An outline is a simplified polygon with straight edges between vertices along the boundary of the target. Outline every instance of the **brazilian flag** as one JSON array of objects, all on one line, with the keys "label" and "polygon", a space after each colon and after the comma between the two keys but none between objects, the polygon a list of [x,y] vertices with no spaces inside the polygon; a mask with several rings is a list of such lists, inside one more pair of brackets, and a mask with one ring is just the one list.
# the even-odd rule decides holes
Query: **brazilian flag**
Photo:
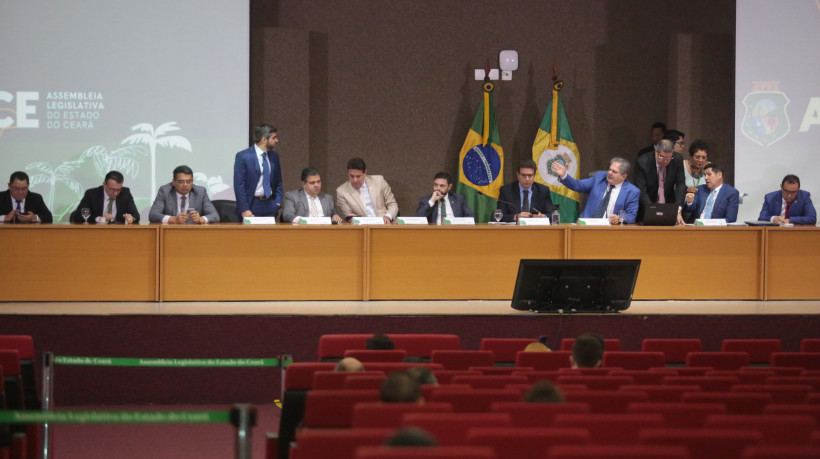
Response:
[{"label": "brazilian flag", "polygon": [[557,81],[553,84],[552,99],[546,110],[544,117],[538,131],[532,148],[533,158],[538,167],[535,180],[550,187],[551,193],[551,201],[559,207],[561,222],[573,223],[577,220],[580,200],[580,195],[561,184],[557,176],[551,168],[553,162],[558,161],[567,167],[567,174],[579,179],[580,154],[571,134],[560,95],[563,85],[563,81]]},{"label": "brazilian flag", "polygon": [[496,207],[500,188],[503,184],[503,152],[492,107],[492,93],[494,86],[486,77],[483,86],[483,97],[459,155],[459,180],[456,187],[456,192],[462,195],[476,216],[476,222],[481,223],[489,222]]}]

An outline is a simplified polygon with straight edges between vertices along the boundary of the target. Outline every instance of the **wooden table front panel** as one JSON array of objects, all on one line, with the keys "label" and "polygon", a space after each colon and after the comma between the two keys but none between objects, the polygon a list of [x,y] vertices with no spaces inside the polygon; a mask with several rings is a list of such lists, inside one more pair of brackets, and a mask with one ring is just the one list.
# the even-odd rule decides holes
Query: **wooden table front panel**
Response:
[{"label": "wooden table front panel", "polygon": [[369,298],[373,300],[432,299],[511,299],[520,260],[528,258],[564,259],[566,228],[542,227],[523,228],[519,227],[481,225],[472,227],[370,227],[369,280]]},{"label": "wooden table front panel", "polygon": [[365,229],[345,226],[325,226],[303,227],[289,225],[257,226],[220,224],[202,227],[184,226],[168,226],[162,228],[162,257],[161,288],[163,301],[255,301],[278,300],[363,300],[364,260]]},{"label": "wooden table front panel", "polygon": [[54,225],[6,225],[0,229],[0,242],[4,251],[4,260],[0,267],[0,276],[3,280],[3,301],[158,301],[158,262],[157,258],[158,228],[154,226],[128,225]]},{"label": "wooden table front panel", "polygon": [[653,227],[626,226],[622,227],[583,228],[575,227],[571,230],[569,257],[576,259],[642,259],[634,296],[635,300],[674,299],[686,300],[727,299],[762,299],[762,275],[763,231],[759,228],[733,227],[712,228],[694,227]]},{"label": "wooden table front panel", "polygon": [[820,298],[820,230],[813,227],[767,228],[767,254],[766,299],[775,300],[797,300],[816,299]]}]

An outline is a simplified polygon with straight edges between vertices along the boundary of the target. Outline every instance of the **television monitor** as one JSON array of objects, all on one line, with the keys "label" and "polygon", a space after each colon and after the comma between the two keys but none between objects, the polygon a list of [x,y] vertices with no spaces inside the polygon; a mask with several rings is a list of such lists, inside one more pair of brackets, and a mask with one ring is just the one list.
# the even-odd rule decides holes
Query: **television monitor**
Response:
[{"label": "television monitor", "polygon": [[629,308],[638,274],[641,261],[637,259],[577,260],[549,259],[521,259],[511,305],[513,309],[540,312],[618,312]]}]

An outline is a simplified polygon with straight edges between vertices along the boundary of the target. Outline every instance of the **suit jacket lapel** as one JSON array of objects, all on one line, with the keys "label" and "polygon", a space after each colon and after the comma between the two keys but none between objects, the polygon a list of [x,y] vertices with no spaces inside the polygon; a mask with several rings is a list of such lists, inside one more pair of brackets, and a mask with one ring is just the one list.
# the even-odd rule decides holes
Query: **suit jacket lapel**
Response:
[{"label": "suit jacket lapel", "polygon": [[302,213],[306,212],[309,217],[310,215],[310,210],[309,201],[306,193],[303,189],[299,191],[299,200],[300,204],[303,208],[303,212]]}]

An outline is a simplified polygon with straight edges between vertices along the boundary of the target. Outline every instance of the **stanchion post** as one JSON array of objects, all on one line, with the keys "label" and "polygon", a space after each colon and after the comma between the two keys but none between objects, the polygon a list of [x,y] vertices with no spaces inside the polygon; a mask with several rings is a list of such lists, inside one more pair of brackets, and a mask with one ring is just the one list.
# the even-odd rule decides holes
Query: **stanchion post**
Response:
[{"label": "stanchion post", "polygon": [[279,356],[280,378],[280,393],[279,400],[282,401],[284,400],[285,384],[286,368],[285,361],[292,361],[292,355],[285,354]]},{"label": "stanchion post", "polygon": [[236,448],[235,459],[251,459],[252,455],[252,433],[251,429],[256,426],[256,409],[248,404],[237,404],[232,408],[230,417],[232,425],[236,428]]},{"label": "stanchion post", "polygon": [[[42,366],[43,383],[42,388],[42,410],[46,412],[51,411],[53,402],[53,380],[54,354],[50,352],[43,353]],[[52,443],[50,424],[45,421],[42,425],[42,455],[43,459],[50,459],[50,455]]]}]

